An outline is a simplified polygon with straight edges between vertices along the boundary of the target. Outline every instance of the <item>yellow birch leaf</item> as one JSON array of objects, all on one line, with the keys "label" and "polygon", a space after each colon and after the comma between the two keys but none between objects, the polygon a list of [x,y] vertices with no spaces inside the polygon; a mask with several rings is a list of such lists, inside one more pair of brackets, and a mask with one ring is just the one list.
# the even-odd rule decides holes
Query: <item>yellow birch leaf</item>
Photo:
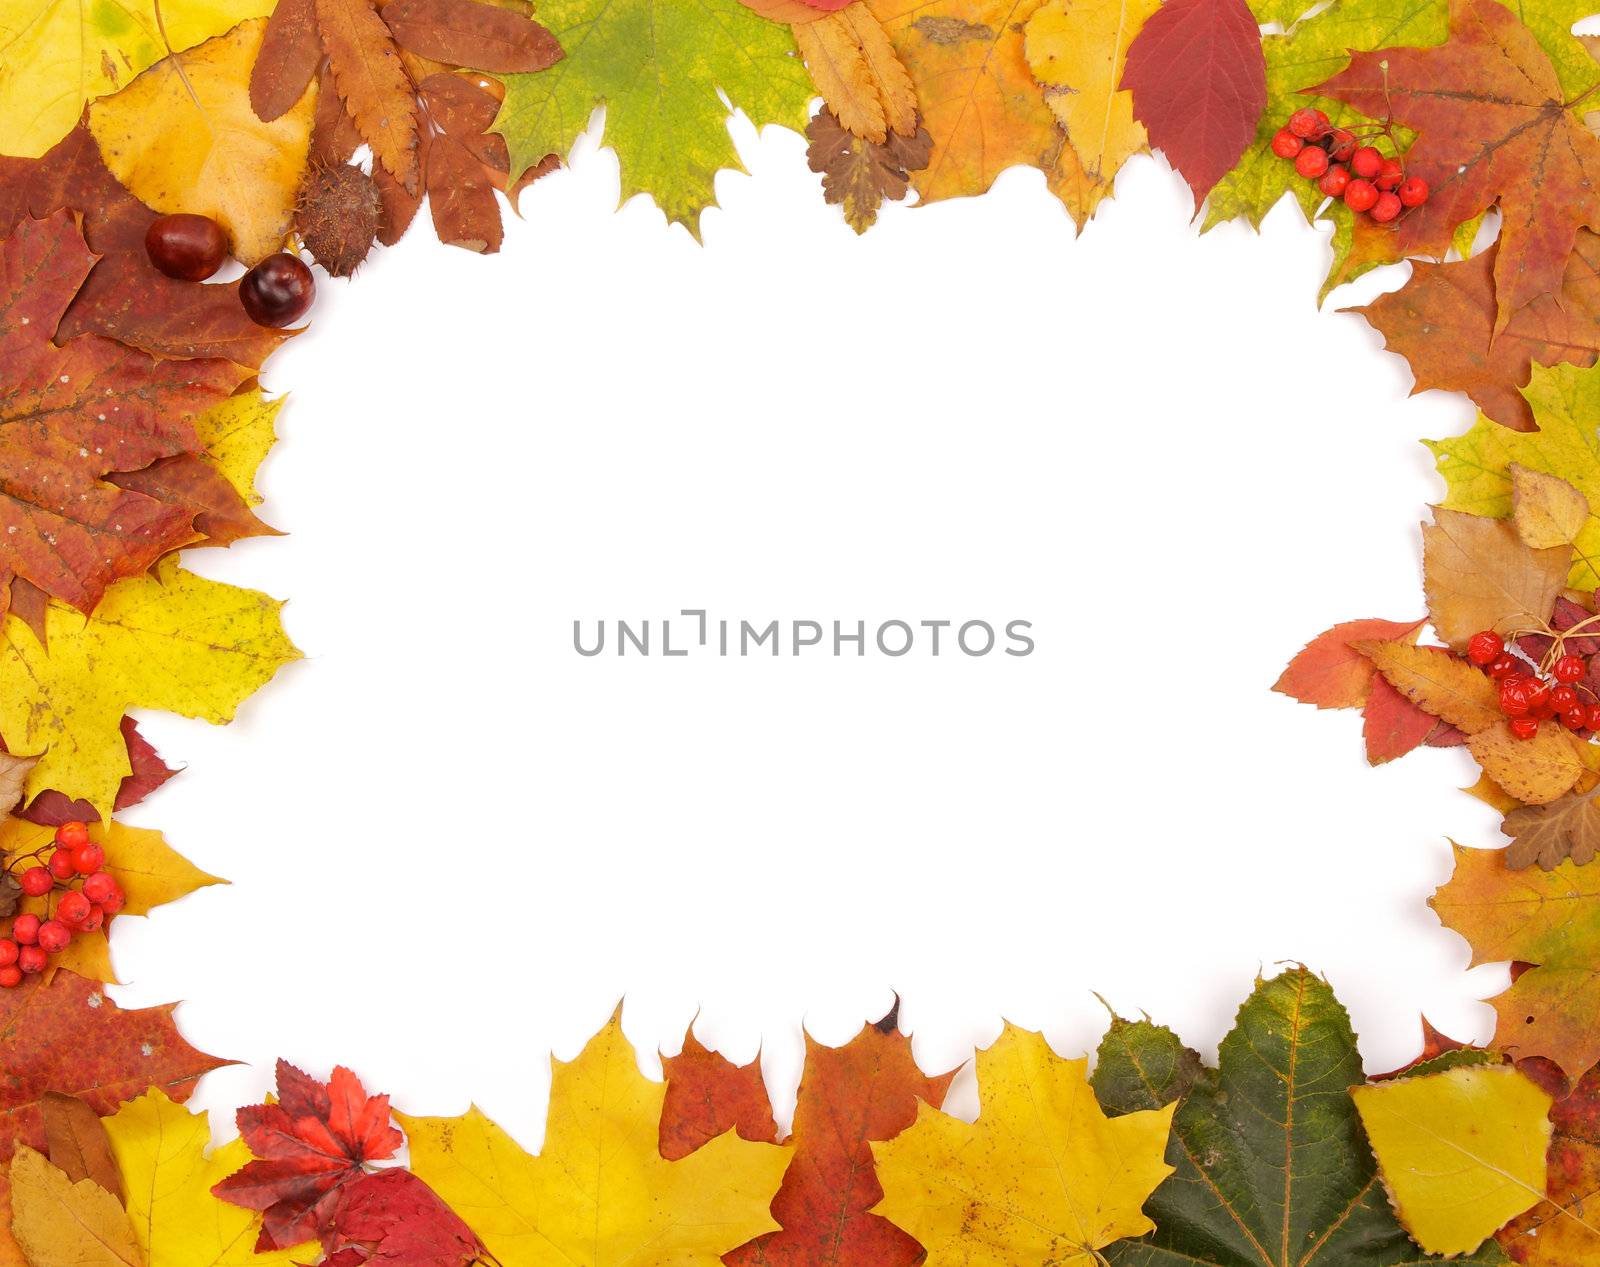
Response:
[{"label": "yellow birch leaf", "polygon": [[1047,1263],[1055,1267],[1092,1267],[1104,1261],[1098,1250],[1114,1241],[1154,1230],[1141,1206],[1173,1170],[1164,1160],[1175,1104],[1107,1119],[1087,1081],[1087,1061],[1058,1058],[1040,1035],[1007,1025],[998,1040],[976,1057],[981,1111],[971,1124],[919,1103],[917,1122],[892,1141],[871,1144],[885,1197],[872,1211],[906,1230],[928,1250],[927,1267],[1005,1267]]},{"label": "yellow birch leaf", "polygon": [[247,95],[250,72],[263,39],[265,20],[253,20],[192,49],[159,61],[120,92],[93,105],[88,121],[108,168],[131,192],[157,211],[199,213],[215,218],[229,234],[234,255],[249,265],[278,250],[290,226],[296,195],[306,168],[316,93],[311,87],[289,111],[267,124],[257,117]]},{"label": "yellow birch leaf", "polygon": [[142,1258],[128,1215],[118,1200],[91,1178],[75,1182],[34,1149],[20,1145],[10,1165],[12,1219],[11,1232],[29,1262],[37,1267],[142,1267]]},{"label": "yellow birch leaf", "polygon": [[1552,1136],[1551,1097],[1511,1065],[1461,1067],[1442,1072],[1351,1089],[1399,1220],[1420,1247],[1437,1255],[1472,1253],[1499,1228],[1543,1200],[1546,1184],[1546,1153]]},{"label": "yellow birch leaf", "polygon": [[1524,544],[1537,549],[1573,546],[1588,520],[1590,512],[1587,499],[1576,487],[1557,476],[1512,463],[1509,468],[1512,482],[1512,522]]},{"label": "yellow birch leaf", "polygon": [[1420,647],[1403,640],[1363,640],[1352,643],[1353,648],[1368,658],[1389,683],[1420,707],[1472,736],[1502,720],[1497,688],[1479,669],[1439,648]]},{"label": "yellow birch leaf", "polygon": [[1534,549],[1523,542],[1510,522],[1435,507],[1435,523],[1424,525],[1424,580],[1431,621],[1441,637],[1459,652],[1478,630],[1495,630],[1504,634],[1538,628],[1550,617],[1555,600],[1565,584],[1572,553],[1570,548]]},{"label": "yellow birch leaf", "polygon": [[1509,795],[1526,804],[1543,804],[1555,800],[1571,790],[1586,770],[1570,734],[1559,722],[1548,720],[1541,723],[1532,740],[1522,740],[1513,735],[1504,721],[1469,735],[1468,748],[1487,776]]},{"label": "yellow birch leaf", "polygon": [[544,1146],[532,1156],[475,1107],[457,1119],[396,1116],[408,1136],[412,1171],[431,1186],[473,1228],[504,1267],[544,1267],[552,1262],[637,1267],[718,1267],[723,1254],[778,1226],[767,1211],[792,1154],[774,1145],[744,1141],[732,1129],[682,1159],[668,1162],[660,1155],[658,1135],[665,1085],[645,1078],[620,1026],[620,1010],[572,1063],[555,1062]]},{"label": "yellow birch leaf", "polygon": [[127,1214],[148,1267],[286,1267],[315,1260],[315,1246],[307,1245],[257,1254],[253,1250],[260,1228],[259,1214],[221,1201],[210,1193],[213,1185],[253,1159],[247,1147],[238,1138],[208,1154],[210,1131],[206,1112],[191,1113],[154,1087],[103,1120],[127,1195]]},{"label": "yellow birch leaf", "polygon": [[1046,0],[1029,19],[1025,35],[1026,56],[1033,75],[1045,89],[1046,100],[1065,131],[1066,143],[1073,149],[1083,171],[1082,188],[1067,205],[1081,224],[1110,191],[1117,172],[1127,159],[1147,147],[1145,127],[1133,118],[1131,94],[1119,89],[1128,46],[1151,14],[1160,7],[1160,0]]}]

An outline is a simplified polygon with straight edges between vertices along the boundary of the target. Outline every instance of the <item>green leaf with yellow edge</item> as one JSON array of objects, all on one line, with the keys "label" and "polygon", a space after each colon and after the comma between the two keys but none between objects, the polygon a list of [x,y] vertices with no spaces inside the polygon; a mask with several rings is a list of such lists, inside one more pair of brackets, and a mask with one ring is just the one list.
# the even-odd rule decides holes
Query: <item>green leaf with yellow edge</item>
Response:
[{"label": "green leaf with yellow edge", "polygon": [[1546,1154],[1552,1135],[1551,1096],[1510,1065],[1459,1068],[1352,1089],[1352,1094],[1401,1224],[1419,1245],[1434,1254],[1449,1255],[1474,1252],[1503,1225],[1542,1201],[1546,1184]]},{"label": "green leaf with yellow edge", "polygon": [[88,1177],[75,1182],[33,1148],[19,1146],[10,1165],[11,1232],[30,1264],[40,1267],[145,1267],[128,1216],[115,1196]]},{"label": "green leaf with yellow edge", "polygon": [[732,1129],[678,1161],[666,1161],[659,1152],[659,1126],[666,1085],[643,1077],[632,1047],[622,1033],[619,1011],[572,1063],[555,1062],[544,1146],[532,1156],[475,1107],[458,1118],[415,1118],[396,1114],[408,1138],[412,1172],[429,1184],[473,1229],[504,1267],[543,1267],[554,1262],[635,1267],[718,1267],[722,1254],[779,1227],[767,1211],[791,1156],[788,1150],[740,1139]]},{"label": "green leaf with yellow edge", "polygon": [[1590,510],[1574,541],[1576,555],[1567,580],[1574,589],[1593,589],[1600,585],[1600,519],[1594,512],[1600,493],[1600,435],[1595,420],[1600,414],[1600,369],[1563,364],[1553,367],[1533,366],[1530,384],[1522,390],[1541,429],[1535,432],[1517,432],[1481,416],[1465,435],[1426,443],[1448,488],[1443,507],[1481,516],[1509,517],[1513,510],[1513,463],[1535,472],[1556,476],[1574,486],[1587,502]]},{"label": "green leaf with yellow edge", "polygon": [[127,1212],[148,1267],[287,1267],[316,1260],[316,1246],[306,1245],[258,1254],[253,1251],[260,1228],[260,1215],[214,1198],[210,1187],[252,1160],[249,1150],[238,1138],[209,1153],[210,1131],[206,1112],[192,1113],[171,1101],[160,1089],[152,1089],[103,1120],[127,1196]]},{"label": "green leaf with yellow edge", "polygon": [[[108,825],[90,824],[90,838],[106,850],[105,870],[117,879],[127,899],[119,918],[126,915],[147,916],[155,907],[170,903],[201,888],[226,882],[200,870],[168,846],[161,832],[131,827],[114,821]],[[79,933],[68,947],[53,958],[53,965],[95,980],[116,983],[104,927],[92,933]],[[0,820],[0,854],[13,858],[33,853],[54,841],[54,829],[15,818]],[[50,897],[23,897],[20,910],[44,916],[49,906]]]},{"label": "green leaf with yellow edge", "polygon": [[220,471],[249,506],[259,505],[263,499],[255,485],[258,471],[277,439],[275,424],[285,398],[267,400],[261,388],[257,387],[232,397],[195,418],[193,425],[206,459]]},{"label": "green leaf with yellow edge", "polygon": [[604,142],[618,154],[623,199],[649,193],[668,218],[698,234],[699,213],[714,201],[714,176],[722,168],[742,170],[728,131],[729,112],[718,91],[758,126],[775,122],[802,131],[815,90],[787,27],[761,17],[737,0],[542,0],[537,17],[558,39],[566,56],[543,72],[504,75],[505,97],[494,126],[509,145],[512,180],[550,154],[565,155],[599,104],[606,107]]},{"label": "green leaf with yellow edge", "polygon": [[184,571],[173,556],[161,561],[154,574],[116,582],[90,618],[55,602],[47,609],[47,650],[20,619],[9,617],[0,630],[0,734],[10,752],[41,757],[28,779],[28,796],[52,787],[72,799],[85,799],[108,819],[121,781],[131,770],[120,728],[123,715],[134,708],[159,709],[220,724],[231,720],[241,703],[299,654],[282,630],[279,602],[257,592],[221,584]]},{"label": "green leaf with yellow edge", "polygon": [[[0,0],[0,154],[37,158],[73,129],[87,101],[119,90],[136,75],[168,54],[153,0]],[[273,0],[162,0],[160,11],[172,49],[183,50],[226,31],[245,19],[264,16],[273,10]]]},{"label": "green leaf with yellow edge", "polygon": [[885,1197],[872,1211],[906,1230],[926,1248],[928,1267],[1014,1267],[1018,1264],[1091,1265],[1103,1261],[1098,1250],[1121,1238],[1143,1234],[1154,1227],[1141,1206],[1174,1169],[1164,1161],[1174,1105],[1107,1118],[1089,1085],[1086,1059],[1066,1060],[1052,1052],[1042,1035],[1007,1026],[995,1043],[977,1054],[980,1115],[970,1124],[920,1102],[916,1122],[894,1139],[871,1144]]}]

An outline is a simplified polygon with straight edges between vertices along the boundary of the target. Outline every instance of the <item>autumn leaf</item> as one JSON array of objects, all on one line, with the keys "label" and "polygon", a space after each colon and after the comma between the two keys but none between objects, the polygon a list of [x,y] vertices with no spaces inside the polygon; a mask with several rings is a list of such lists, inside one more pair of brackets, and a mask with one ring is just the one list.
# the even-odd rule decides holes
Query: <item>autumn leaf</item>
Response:
[{"label": "autumn leaf", "polygon": [[1214,185],[1229,171],[1249,146],[1268,102],[1259,25],[1243,0],[1168,0],[1146,21],[1130,47],[1120,85],[1131,93],[1134,117],[1146,127],[1152,145],[1162,151],[1192,189],[1196,211]]},{"label": "autumn leaf", "polygon": [[1128,158],[1146,148],[1146,128],[1134,118],[1132,96],[1120,86],[1129,46],[1149,17],[1161,7],[1157,0],[1047,0],[1032,13],[1025,30],[1025,57],[1083,170],[1083,195],[1068,202],[1068,210],[1081,225],[1110,192],[1117,173]]},{"label": "autumn leaf", "polygon": [[1502,721],[1497,688],[1479,669],[1438,647],[1417,647],[1404,639],[1396,641],[1364,641],[1354,644],[1391,685],[1430,714],[1439,717],[1471,736]]},{"label": "autumn leaf", "polygon": [[1551,1138],[1551,1097],[1512,1066],[1466,1067],[1354,1088],[1351,1092],[1400,1221],[1414,1240],[1428,1252],[1446,1256],[1475,1251],[1503,1225],[1541,1202],[1545,1183],[1545,1154]]},{"label": "autumn leaf", "polygon": [[28,158],[41,156],[73,129],[86,102],[124,87],[126,81],[175,50],[184,50],[226,31],[242,20],[262,16],[271,10],[271,0],[163,0],[158,18],[155,0],[130,0],[114,5],[86,5],[64,0],[0,0],[0,141],[0,153]]},{"label": "autumn leaf", "polygon": [[89,1178],[72,1182],[65,1173],[31,1148],[19,1147],[10,1166],[12,1217],[11,1231],[30,1263],[43,1267],[145,1267],[126,1212],[116,1198]]},{"label": "autumn leaf", "polygon": [[1455,228],[1498,203],[1502,218],[1494,275],[1497,331],[1504,329],[1513,313],[1539,297],[1557,293],[1579,229],[1600,220],[1600,142],[1566,104],[1566,92],[1541,45],[1510,11],[1493,0],[1452,0],[1450,41],[1431,49],[1388,48],[1354,55],[1348,68],[1316,88],[1319,93],[1342,100],[1371,118],[1390,118],[1418,134],[1407,155],[1407,171],[1428,181],[1431,198],[1398,223],[1395,236],[1402,252],[1442,257],[1450,247]]},{"label": "autumn leaf", "polygon": [[45,220],[23,219],[0,249],[0,429],[0,474],[7,491],[0,518],[0,618],[4,615],[17,577],[85,612],[95,606],[116,579],[141,574],[162,555],[194,538],[194,508],[117,487],[108,477],[195,452],[200,447],[191,422],[193,415],[227,397],[247,375],[239,365],[218,361],[163,362],[109,339],[85,334],[58,346],[51,336],[95,261],[70,215],[59,211]]},{"label": "autumn leaf", "polygon": [[1366,703],[1376,670],[1371,659],[1354,645],[1361,642],[1414,642],[1425,621],[1395,622],[1376,618],[1341,623],[1318,635],[1294,657],[1271,689],[1322,709],[1362,707]]},{"label": "autumn leaf", "polygon": [[1512,464],[1568,481],[1582,494],[1592,510],[1575,539],[1576,556],[1567,576],[1572,587],[1591,590],[1600,584],[1600,520],[1592,511],[1600,494],[1600,438],[1593,421],[1600,408],[1600,370],[1561,365],[1551,368],[1534,367],[1524,395],[1538,424],[1538,431],[1516,432],[1481,417],[1464,436],[1426,442],[1448,487],[1442,507],[1474,515],[1503,518],[1513,514]]},{"label": "autumn leaf", "polygon": [[404,1169],[390,1169],[358,1177],[340,1191],[330,1234],[323,1238],[323,1249],[333,1256],[324,1260],[324,1267],[336,1263],[339,1252],[360,1251],[350,1262],[383,1264],[387,1267],[473,1267],[484,1262],[485,1248],[471,1228],[422,1181]]},{"label": "autumn leaf", "polygon": [[910,138],[891,131],[883,144],[864,141],[844,128],[830,110],[823,108],[807,123],[808,163],[812,171],[822,173],[825,202],[842,206],[847,223],[859,234],[871,226],[884,199],[901,200],[909,190],[911,173],[926,166],[930,158],[932,142],[927,129],[919,127]]},{"label": "autumn leaf", "polygon": [[1140,1208],[1173,1168],[1162,1161],[1172,1121],[1172,1106],[1107,1119],[1088,1084],[1086,1060],[1065,1060],[1053,1054],[1043,1036],[1007,1025],[998,1039],[976,1057],[981,1110],[971,1124],[919,1102],[915,1122],[894,1139],[871,1144],[885,1198],[873,1210],[910,1234],[927,1249],[929,1267],[999,1267],[1020,1262],[1093,1265],[1101,1249],[1119,1239],[1148,1232],[1153,1225]]},{"label": "autumn leaf", "polygon": [[0,814],[10,814],[17,806],[21,800],[28,776],[36,763],[36,758],[18,758],[6,753],[0,753]]},{"label": "autumn leaf", "polygon": [[290,1267],[307,1262],[312,1250],[307,1246],[258,1253],[253,1249],[261,1220],[254,1213],[225,1203],[212,1195],[211,1187],[250,1158],[242,1139],[208,1152],[211,1135],[206,1112],[192,1114],[175,1103],[157,1086],[132,1099],[104,1121],[128,1196],[127,1211],[140,1248],[151,1267]]},{"label": "autumn leaf", "polygon": [[108,167],[131,192],[157,211],[199,213],[215,219],[229,235],[233,254],[249,265],[280,249],[288,230],[296,192],[307,159],[314,102],[311,94],[269,124],[258,119],[248,99],[247,72],[262,44],[264,20],[243,22],[228,33],[157,63],[118,93],[93,105],[88,122]]},{"label": "autumn leaf", "polygon": [[359,136],[371,147],[375,162],[408,190],[416,188],[418,172],[417,152],[418,122],[414,88],[402,63],[391,32],[377,12],[373,0],[314,0],[317,21],[335,89]]},{"label": "autumn leaf", "polygon": [[794,1153],[771,1211],[783,1228],[724,1256],[725,1267],[835,1267],[866,1262],[878,1267],[914,1267],[923,1260],[923,1247],[893,1223],[871,1211],[886,1194],[874,1172],[873,1144],[891,1140],[915,1124],[921,1104],[936,1109],[942,1104],[953,1074],[928,1078],[913,1060],[909,1039],[898,1031],[898,1006],[879,1022],[865,1026],[848,1045],[832,1049],[806,1037],[806,1055],[790,1143]]},{"label": "autumn leaf", "polygon": [[678,1160],[732,1129],[742,1138],[753,1142],[774,1143],[778,1134],[758,1058],[743,1066],[736,1066],[724,1056],[703,1046],[691,1030],[686,1035],[680,1054],[662,1057],[666,1086],[658,1132],[660,1154],[669,1161]]},{"label": "autumn leaf", "polygon": [[545,0],[538,13],[568,56],[538,74],[505,76],[505,98],[494,128],[507,139],[513,179],[551,154],[566,154],[598,104],[606,104],[604,142],[618,154],[623,200],[648,192],[669,219],[697,233],[700,211],[714,201],[713,178],[720,168],[741,169],[727,129],[728,111],[718,93],[757,124],[778,123],[802,130],[813,89],[788,30],[755,14],[735,0]]},{"label": "autumn leaf", "polygon": [[1505,634],[1543,627],[1566,580],[1571,551],[1565,548],[1536,550],[1524,545],[1510,523],[1440,507],[1435,507],[1434,524],[1422,526],[1424,582],[1432,626],[1445,641],[1460,652],[1475,632],[1492,629]]},{"label": "autumn leaf", "polygon": [[381,16],[402,49],[451,66],[463,66],[490,73],[534,73],[548,68],[561,58],[564,50],[546,28],[519,13],[476,0],[392,0],[382,7]]},{"label": "autumn leaf", "polygon": [[1547,1155],[1544,1191],[1545,1200],[1501,1229],[1496,1237],[1513,1262],[1529,1267],[1565,1267],[1595,1260],[1600,1254],[1600,1220],[1594,1215],[1594,1201],[1600,1194],[1600,1066],[1592,1068],[1569,1088],[1556,1067],[1538,1059],[1521,1062],[1522,1071],[1546,1087],[1557,1099],[1549,1114],[1553,1135]]},{"label": "autumn leaf", "polygon": [[882,145],[891,133],[912,137],[918,129],[918,100],[909,73],[899,60],[888,37],[863,0],[855,0],[845,8],[792,28],[798,48],[828,109],[846,130],[865,141]]},{"label": "autumn leaf", "polygon": [[1448,746],[1462,738],[1460,731],[1430,714],[1380,676],[1373,680],[1362,713],[1364,747],[1369,764],[1378,765],[1402,756],[1421,745]]},{"label": "autumn leaf", "polygon": [[1511,733],[1508,722],[1501,721],[1469,735],[1467,746],[1486,774],[1495,784],[1517,800],[1529,804],[1542,804],[1553,801],[1570,791],[1587,770],[1579,752],[1580,744],[1560,722],[1545,719],[1530,740],[1521,739]]},{"label": "autumn leaf", "polygon": [[[143,737],[132,718],[124,716],[120,727],[131,771],[119,785],[113,808],[116,813],[140,803],[178,773],[164,764],[154,747]],[[98,817],[95,807],[83,800],[71,800],[55,790],[46,790],[34,798],[17,816],[41,826],[57,827],[67,822],[90,822]]]},{"label": "autumn leaf", "polygon": [[46,1143],[46,1153],[52,1164],[60,1168],[71,1181],[90,1179],[121,1203],[123,1199],[121,1176],[111,1152],[109,1140],[99,1115],[84,1101],[76,1097],[49,1091],[40,1100]]},{"label": "autumn leaf", "polygon": [[1453,878],[1436,892],[1430,903],[1442,922],[1472,944],[1472,964],[1512,961],[1534,965],[1519,974],[1509,989],[1491,1000],[1499,1019],[1492,1044],[1519,1057],[1543,1055],[1570,1072],[1584,1069],[1600,1060],[1600,1030],[1593,1022],[1600,1005],[1600,979],[1593,967],[1600,950],[1600,866],[1578,867],[1568,859],[1552,870],[1510,869],[1502,852],[1457,848]]},{"label": "autumn leaf", "polygon": [[529,1267],[555,1256],[575,1262],[627,1262],[637,1267],[716,1267],[722,1254],[774,1227],[767,1210],[788,1159],[788,1151],[723,1134],[677,1162],[663,1159],[656,1144],[665,1088],[640,1074],[634,1052],[622,1034],[619,1012],[573,1063],[555,1062],[544,1146],[538,1155],[529,1155],[475,1107],[459,1118],[399,1118],[408,1138],[412,1170],[465,1218],[504,1267]]},{"label": "autumn leaf", "polygon": [[11,753],[43,755],[29,778],[29,795],[49,788],[90,802],[105,818],[131,765],[121,732],[122,719],[130,708],[162,709],[216,723],[229,722],[242,702],[298,654],[281,629],[280,604],[256,592],[219,584],[183,571],[169,557],[151,574],[112,585],[91,618],[54,603],[48,610],[48,649],[17,619],[0,629],[0,734]]},{"label": "autumn leaf", "polygon": [[[1406,1267],[1439,1260],[1417,1253],[1389,1206],[1348,1090],[1364,1083],[1361,1060],[1347,1014],[1327,984],[1302,967],[1257,984],[1220,1048],[1218,1069],[1206,1069],[1172,1032],[1146,1022],[1114,1024],[1101,1049],[1094,1083],[1099,1100],[1112,1112],[1125,1113],[1178,1103],[1166,1159],[1176,1169],[1145,1206],[1156,1228],[1142,1239],[1113,1246],[1107,1256],[1118,1267]],[[1504,1261],[1497,1251],[1486,1250],[1457,1262],[1484,1263]]]},{"label": "autumn leaf", "polygon": [[1513,841],[1505,851],[1505,865],[1518,870],[1536,864],[1549,871],[1568,859],[1579,866],[1593,861],[1600,849],[1600,805],[1592,792],[1561,797],[1548,803],[1512,809],[1503,819],[1501,829]]},{"label": "autumn leaf", "polygon": [[1572,547],[1589,517],[1588,503],[1584,495],[1564,479],[1513,463],[1509,469],[1512,480],[1512,523],[1523,543],[1534,548]]}]

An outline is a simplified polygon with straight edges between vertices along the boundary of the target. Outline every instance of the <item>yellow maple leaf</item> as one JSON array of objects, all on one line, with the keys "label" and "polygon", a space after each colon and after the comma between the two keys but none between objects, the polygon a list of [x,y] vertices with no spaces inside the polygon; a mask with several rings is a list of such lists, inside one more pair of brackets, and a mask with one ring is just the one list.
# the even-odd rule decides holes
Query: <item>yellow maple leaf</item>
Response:
[{"label": "yellow maple leaf", "polygon": [[718,1267],[721,1255],[778,1226],[767,1211],[791,1156],[787,1149],[740,1139],[732,1129],[677,1162],[660,1156],[658,1134],[665,1085],[642,1076],[632,1047],[622,1033],[619,1011],[573,1063],[555,1062],[544,1146],[530,1156],[475,1106],[459,1118],[397,1117],[408,1136],[412,1170],[463,1217],[505,1267],[543,1267],[554,1260],[603,1267]]},{"label": "yellow maple leaf", "polygon": [[[201,871],[169,847],[160,832],[130,827],[114,821],[108,825],[90,824],[90,837],[106,850],[105,870],[117,879],[127,899],[121,915],[147,915],[151,910],[207,886],[226,882]],[[70,945],[52,959],[52,965],[101,982],[117,982],[110,960],[107,935],[104,929],[76,935]],[[0,853],[16,859],[52,843],[55,831],[15,817],[0,821]],[[20,909],[45,917],[52,897],[24,897]]]},{"label": "yellow maple leaf", "polygon": [[313,1260],[316,1250],[309,1245],[258,1254],[253,1251],[260,1228],[260,1215],[213,1197],[210,1187],[251,1160],[249,1149],[238,1138],[208,1154],[210,1131],[206,1112],[191,1113],[157,1089],[152,1089],[103,1120],[127,1196],[127,1212],[148,1267],[288,1267]]},{"label": "yellow maple leaf", "polygon": [[256,473],[277,439],[275,421],[284,401],[283,396],[268,402],[260,388],[256,387],[231,397],[219,405],[197,416],[193,422],[205,459],[216,467],[250,506],[258,505],[264,500],[255,487]]},{"label": "yellow maple leaf", "polygon": [[296,196],[307,162],[316,91],[311,87],[289,111],[269,122],[260,121],[249,101],[249,74],[262,43],[265,19],[243,22],[231,31],[153,65],[122,90],[92,105],[88,122],[109,169],[134,194],[157,211],[198,213],[212,217],[228,231],[234,255],[249,265],[279,249],[290,225]]},{"label": "yellow maple leaf", "polygon": [[896,1139],[872,1145],[885,1198],[872,1211],[905,1229],[928,1250],[927,1267],[1008,1267],[1047,1263],[1055,1267],[1090,1267],[1104,1261],[1097,1250],[1116,1240],[1149,1232],[1155,1225],[1141,1212],[1144,1202],[1173,1170],[1164,1160],[1175,1104],[1107,1119],[1087,1081],[1087,1060],[1065,1060],[1052,1052],[1042,1035],[1007,1026],[995,1043],[977,1055],[981,1113],[971,1124],[920,1103],[917,1121]]},{"label": "yellow maple leaf", "polygon": [[1452,1255],[1473,1252],[1500,1227],[1543,1200],[1546,1186],[1546,1153],[1552,1136],[1551,1097],[1512,1066],[1473,1066],[1351,1089],[1399,1220],[1414,1240],[1431,1254]]},{"label": "yellow maple leaf", "polygon": [[10,752],[41,757],[28,778],[28,796],[53,787],[71,799],[86,799],[107,819],[123,778],[131,772],[120,722],[130,708],[160,709],[219,724],[231,720],[240,703],[299,655],[280,626],[280,603],[260,593],[217,583],[183,571],[170,556],[151,574],[116,582],[90,617],[55,602],[49,606],[46,623],[48,652],[21,620],[10,616],[0,628],[0,734]]}]

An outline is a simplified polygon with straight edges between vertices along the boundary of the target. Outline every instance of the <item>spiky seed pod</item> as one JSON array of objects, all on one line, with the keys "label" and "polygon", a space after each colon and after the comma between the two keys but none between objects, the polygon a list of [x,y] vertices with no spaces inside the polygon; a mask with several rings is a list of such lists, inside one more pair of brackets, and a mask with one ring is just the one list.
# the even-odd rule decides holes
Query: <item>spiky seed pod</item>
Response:
[{"label": "spiky seed pod", "polygon": [[350,276],[367,255],[379,228],[382,207],[379,193],[371,178],[355,165],[313,165],[301,185],[294,224],[308,250],[331,276]]}]

